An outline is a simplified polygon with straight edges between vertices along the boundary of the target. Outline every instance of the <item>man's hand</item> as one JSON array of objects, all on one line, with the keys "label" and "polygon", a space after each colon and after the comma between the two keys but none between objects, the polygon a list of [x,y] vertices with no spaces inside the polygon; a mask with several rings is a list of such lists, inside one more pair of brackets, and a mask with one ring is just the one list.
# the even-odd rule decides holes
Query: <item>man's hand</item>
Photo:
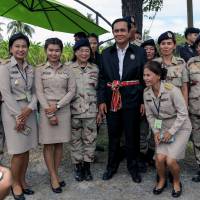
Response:
[{"label": "man's hand", "polygon": [[172,136],[167,130],[164,134],[162,141],[162,142],[167,143],[172,137]]},{"label": "man's hand", "polygon": [[105,116],[107,112],[107,105],[105,103],[101,103],[99,106],[99,111],[102,117],[106,117]]},{"label": "man's hand", "polygon": [[157,146],[158,145],[159,145],[161,141],[160,138],[160,133],[158,132],[154,134],[154,140]]},{"label": "man's hand", "polygon": [[46,107],[45,112],[47,115],[50,114],[55,113],[57,111],[56,104],[50,104],[49,108],[47,108]]},{"label": "man's hand", "polygon": [[145,112],[145,108],[144,104],[141,104],[140,107],[140,112],[141,116],[144,116]]},{"label": "man's hand", "polygon": [[102,117],[101,113],[98,113],[96,118],[96,122],[98,126],[100,125],[102,121]]}]

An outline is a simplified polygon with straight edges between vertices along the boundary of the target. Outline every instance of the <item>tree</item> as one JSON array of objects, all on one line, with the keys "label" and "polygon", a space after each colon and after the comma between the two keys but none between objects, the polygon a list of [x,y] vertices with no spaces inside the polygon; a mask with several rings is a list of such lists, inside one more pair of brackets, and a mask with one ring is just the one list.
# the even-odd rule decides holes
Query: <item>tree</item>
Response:
[{"label": "tree", "polygon": [[31,26],[30,26],[20,21],[12,21],[8,23],[7,28],[7,33],[11,35],[10,36],[16,33],[21,32],[26,35],[30,37],[32,37],[32,34],[35,33],[34,27],[33,29]]},{"label": "tree", "polygon": [[136,21],[138,31],[141,32],[142,32],[143,20],[143,12],[154,11],[156,12],[162,8],[163,4],[163,0],[122,0],[122,13],[123,17],[126,16],[134,16]]}]

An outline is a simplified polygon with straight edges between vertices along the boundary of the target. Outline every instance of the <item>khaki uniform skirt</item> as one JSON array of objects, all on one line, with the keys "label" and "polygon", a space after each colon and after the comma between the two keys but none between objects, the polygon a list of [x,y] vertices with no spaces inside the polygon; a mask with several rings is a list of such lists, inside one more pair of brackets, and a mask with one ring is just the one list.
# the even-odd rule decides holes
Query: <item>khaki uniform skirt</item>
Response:
[{"label": "khaki uniform skirt", "polygon": [[70,107],[71,106],[67,105],[64,107],[60,108],[60,110],[56,111],[56,115],[58,118],[58,124],[59,125],[55,126],[50,125],[49,120],[46,115],[44,110],[41,107],[40,111],[39,128],[39,143],[42,144],[49,144],[60,143],[69,142],[71,138],[71,114]]},{"label": "khaki uniform skirt", "polygon": [[[2,120],[4,128],[6,140],[7,147],[8,153],[13,154],[18,154],[23,153],[30,150],[30,149],[35,148],[38,144],[37,124],[36,121],[36,115],[35,111],[32,112],[27,120],[26,125],[31,128],[31,132],[29,135],[25,135],[15,130],[16,122],[14,117],[10,115],[9,109],[7,107],[5,103],[2,103],[1,112],[2,116]],[[24,101],[18,101],[20,108],[26,107],[28,104],[28,102]]]},{"label": "khaki uniform skirt", "polygon": [[[184,123],[180,130],[177,131],[174,135],[175,140],[171,143],[162,143],[157,146],[156,147],[156,153],[159,154],[163,154],[173,159],[179,160],[184,158],[185,156],[185,152],[186,148],[191,132],[191,123],[189,119],[190,118],[187,118]],[[169,130],[175,119],[164,119],[162,125],[162,126],[166,127],[164,129],[165,131]]]}]

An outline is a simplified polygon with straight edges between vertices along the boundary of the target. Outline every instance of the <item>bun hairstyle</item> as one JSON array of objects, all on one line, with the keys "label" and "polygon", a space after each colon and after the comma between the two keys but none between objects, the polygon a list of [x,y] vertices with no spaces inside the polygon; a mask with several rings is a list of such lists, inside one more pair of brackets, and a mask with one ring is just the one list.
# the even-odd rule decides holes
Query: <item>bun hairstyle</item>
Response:
[{"label": "bun hairstyle", "polygon": [[165,80],[166,78],[167,73],[167,69],[162,66],[159,62],[155,61],[149,61],[145,64],[144,69],[146,68],[148,69],[157,75],[161,77],[160,78],[161,80]]}]

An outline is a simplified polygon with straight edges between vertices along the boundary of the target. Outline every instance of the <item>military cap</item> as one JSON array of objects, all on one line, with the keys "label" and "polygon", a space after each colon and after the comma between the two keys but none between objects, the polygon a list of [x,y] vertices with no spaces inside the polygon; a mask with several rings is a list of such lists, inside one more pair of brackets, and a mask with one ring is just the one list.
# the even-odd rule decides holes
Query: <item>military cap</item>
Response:
[{"label": "military cap", "polygon": [[200,42],[200,34],[195,41],[194,45],[195,44],[196,47]]},{"label": "military cap", "polygon": [[79,49],[79,48],[84,46],[85,47],[89,47],[90,49],[90,44],[88,39],[82,39],[78,41],[77,41],[73,47],[74,52],[75,51]]},{"label": "military cap", "polygon": [[30,42],[28,37],[22,33],[20,32],[15,34],[14,34],[10,37],[9,42],[9,49],[10,49],[15,41],[19,39],[22,39],[26,41],[28,48],[30,46]]},{"label": "military cap", "polygon": [[131,25],[132,24],[136,25],[136,24],[134,16],[127,16],[122,19],[124,19]]},{"label": "military cap", "polygon": [[185,33],[184,32],[185,38],[186,38],[188,34],[193,33],[198,33],[199,34],[200,33],[200,29],[192,27],[188,28],[186,28]]},{"label": "military cap", "polygon": [[175,34],[171,31],[168,31],[163,33],[159,36],[158,41],[159,46],[160,44],[163,40],[172,39],[175,44],[176,42]]},{"label": "military cap", "polygon": [[156,46],[154,40],[152,39],[151,39],[144,41],[141,45],[141,47],[145,48],[144,47],[149,45],[150,46],[156,47],[154,46]]}]

